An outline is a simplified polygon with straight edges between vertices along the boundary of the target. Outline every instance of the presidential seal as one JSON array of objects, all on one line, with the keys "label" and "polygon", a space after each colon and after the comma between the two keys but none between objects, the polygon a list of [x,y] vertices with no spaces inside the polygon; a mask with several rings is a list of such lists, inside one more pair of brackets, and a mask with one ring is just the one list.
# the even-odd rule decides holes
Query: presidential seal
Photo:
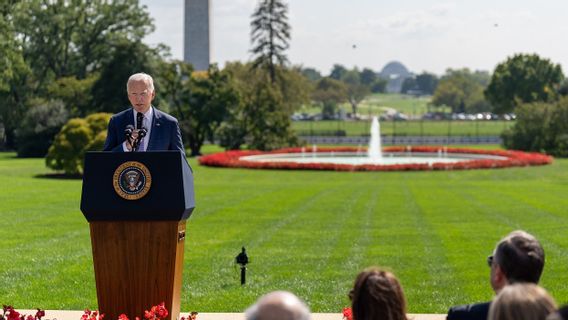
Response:
[{"label": "presidential seal", "polygon": [[131,161],[121,164],[115,171],[113,177],[113,183],[116,193],[121,197],[127,200],[137,200],[145,196],[150,189],[152,180],[150,172],[144,164],[136,161]]}]

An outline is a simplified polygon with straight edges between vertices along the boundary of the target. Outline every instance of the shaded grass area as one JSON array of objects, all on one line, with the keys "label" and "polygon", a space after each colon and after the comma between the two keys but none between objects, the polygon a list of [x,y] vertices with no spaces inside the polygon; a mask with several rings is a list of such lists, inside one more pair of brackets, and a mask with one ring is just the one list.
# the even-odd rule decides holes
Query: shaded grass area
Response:
[{"label": "shaded grass area", "polygon": [[[500,237],[515,229],[524,229],[534,234],[542,241],[548,258],[542,283],[560,303],[568,302],[568,238],[565,231],[568,226],[568,160],[557,160],[551,166],[509,169],[441,172],[379,172],[359,173],[230,169],[201,167],[192,159],[195,178],[197,208],[188,221],[181,309],[204,312],[241,312],[260,295],[275,289],[291,290],[306,300],[314,312],[337,312],[349,304],[347,294],[358,271],[368,266],[379,265],[391,269],[400,279],[406,292],[410,313],[445,313],[450,305],[488,300],[492,297],[485,260]],[[70,309],[97,308],[88,225],[79,210],[81,180],[40,179],[35,176],[49,173],[42,159],[15,159],[11,153],[0,153],[0,227],[4,232],[0,242],[0,302],[20,308]],[[239,271],[233,261],[244,245],[250,257],[247,286],[239,286]]]},{"label": "shaded grass area", "polygon": [[[413,120],[411,121],[385,121],[381,122],[381,134],[388,136],[494,136],[498,136],[506,129],[514,125],[515,121],[431,121]],[[314,136],[335,134],[336,131],[344,131],[346,136],[366,136],[370,135],[370,121],[362,121],[296,121],[292,123],[292,127],[298,135],[312,135]]]}]

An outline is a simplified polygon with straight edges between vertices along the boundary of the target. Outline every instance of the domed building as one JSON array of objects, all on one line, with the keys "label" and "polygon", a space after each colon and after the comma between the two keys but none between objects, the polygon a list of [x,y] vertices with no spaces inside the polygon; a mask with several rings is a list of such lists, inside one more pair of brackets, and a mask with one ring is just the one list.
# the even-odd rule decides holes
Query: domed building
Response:
[{"label": "domed building", "polygon": [[379,77],[388,81],[386,88],[386,93],[400,93],[404,80],[413,76],[403,64],[397,61],[392,61],[385,65],[379,74]]}]

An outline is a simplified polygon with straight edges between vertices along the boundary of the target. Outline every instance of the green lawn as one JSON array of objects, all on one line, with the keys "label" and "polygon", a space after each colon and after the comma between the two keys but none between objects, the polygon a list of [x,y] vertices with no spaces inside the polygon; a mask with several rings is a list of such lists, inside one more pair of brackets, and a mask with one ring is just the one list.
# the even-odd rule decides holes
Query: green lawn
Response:
[{"label": "green lawn", "polygon": [[[200,167],[193,159],[197,208],[188,222],[182,302],[182,310],[196,310],[202,312],[242,311],[260,295],[275,289],[291,290],[307,300],[314,312],[337,312],[349,304],[347,294],[358,271],[367,266],[378,265],[391,269],[400,279],[407,295],[409,311],[415,313],[443,313],[451,305],[491,299],[492,294],[488,281],[489,270],[485,261],[497,241],[512,229],[524,229],[534,234],[541,240],[547,255],[542,283],[560,303],[568,302],[568,209],[568,160],[557,160],[553,165],[541,167],[445,172],[352,173],[348,172],[270,171]],[[41,178],[47,172],[42,159],[16,159],[12,153],[0,153],[0,228],[3,234],[0,243],[0,303],[13,305],[17,308],[74,309],[97,308],[88,226],[79,210],[81,181]],[[244,244],[251,259],[246,287],[239,286],[239,273],[232,261]]]},{"label": "green lawn", "polygon": [[[395,135],[400,136],[497,136],[501,134],[503,130],[513,125],[515,121],[383,121],[381,124],[381,134],[391,136]],[[370,121],[296,121],[292,123],[292,128],[300,135],[328,135],[338,130],[344,130],[347,136],[361,136],[370,134]]]}]

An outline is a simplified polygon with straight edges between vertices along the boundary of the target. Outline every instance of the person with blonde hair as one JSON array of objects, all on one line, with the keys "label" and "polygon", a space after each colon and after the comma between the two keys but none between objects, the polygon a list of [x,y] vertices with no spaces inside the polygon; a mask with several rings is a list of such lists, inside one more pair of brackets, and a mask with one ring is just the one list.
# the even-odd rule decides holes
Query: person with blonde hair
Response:
[{"label": "person with blonde hair", "polygon": [[545,289],[535,284],[529,283],[518,283],[504,287],[494,299],[490,307],[488,317],[489,320],[545,320],[547,316],[555,311],[557,307],[554,300]]},{"label": "person with blonde hair", "polygon": [[375,267],[363,270],[357,277],[355,281],[354,286],[349,295],[352,301],[352,312],[354,320],[407,320],[406,313],[406,301],[401,284],[391,272],[385,271]]}]

